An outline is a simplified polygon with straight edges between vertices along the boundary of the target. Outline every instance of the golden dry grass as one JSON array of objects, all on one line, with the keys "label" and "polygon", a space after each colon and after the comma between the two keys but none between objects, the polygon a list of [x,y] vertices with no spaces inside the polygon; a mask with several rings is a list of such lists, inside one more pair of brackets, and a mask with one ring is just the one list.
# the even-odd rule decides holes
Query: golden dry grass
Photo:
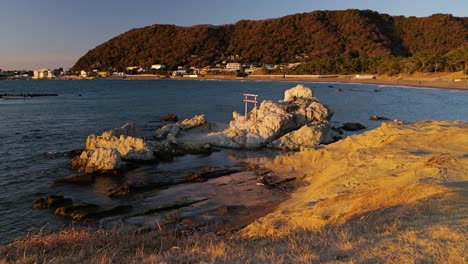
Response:
[{"label": "golden dry grass", "polygon": [[128,234],[119,230],[70,229],[48,235],[39,233],[0,248],[2,263],[336,263],[466,263],[467,211],[462,204],[467,202],[467,193],[457,189],[435,195],[409,205],[389,207],[372,210],[360,215],[353,216],[345,221],[335,221],[331,219],[321,228],[314,230],[309,229],[297,230],[286,235],[250,238],[246,238],[235,234],[228,237],[202,232],[197,232],[185,235],[174,233],[162,235],[155,231],[144,234]]}]

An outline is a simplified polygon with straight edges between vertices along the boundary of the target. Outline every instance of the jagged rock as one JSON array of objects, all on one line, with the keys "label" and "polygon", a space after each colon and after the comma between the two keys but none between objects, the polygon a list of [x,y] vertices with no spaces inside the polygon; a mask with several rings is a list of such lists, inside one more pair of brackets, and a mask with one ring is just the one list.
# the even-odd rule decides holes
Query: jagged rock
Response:
[{"label": "jagged rock", "polygon": [[120,169],[123,165],[120,153],[116,149],[110,148],[98,148],[94,150],[87,150],[83,151],[81,155],[74,158],[70,161],[70,167],[75,170],[79,172],[92,173],[97,171],[102,172],[110,171]]},{"label": "jagged rock", "polygon": [[91,135],[87,137],[85,150],[80,154],[82,155],[73,158],[70,162],[70,167],[80,172],[91,173],[97,171],[102,172],[120,169],[123,165],[122,159],[136,161],[146,161],[155,159],[153,151],[146,141],[139,137],[139,134],[136,128],[131,122],[121,127],[104,132],[101,136]]},{"label": "jagged rock", "polygon": [[115,128],[108,131],[103,132],[101,136],[101,137],[106,138],[110,138],[114,137],[119,138],[120,136],[131,137],[141,137],[141,136],[137,130],[136,126],[132,123],[128,123],[123,126],[119,128]]},{"label": "jagged rock", "polygon": [[356,131],[364,129],[366,129],[366,127],[359,123],[346,123],[342,125],[344,126],[339,127],[343,130],[348,131]]},{"label": "jagged rock", "polygon": [[155,138],[158,139],[166,139],[169,134],[170,134],[173,136],[177,136],[180,130],[181,130],[179,125],[177,124],[168,124],[158,129],[155,133]]},{"label": "jagged rock", "polygon": [[86,150],[107,149],[116,149],[122,157],[123,159],[132,160],[150,160],[154,159],[153,151],[142,138],[136,138],[131,136],[127,136],[113,137],[108,138],[100,136],[91,135],[87,137],[86,146]]},{"label": "jagged rock", "polygon": [[197,115],[191,118],[192,119],[186,119],[181,122],[180,127],[182,130],[188,130],[202,125],[207,123],[206,118],[207,117],[203,114],[199,115]]},{"label": "jagged rock", "polygon": [[314,147],[320,144],[327,144],[336,141],[333,136],[336,136],[333,130],[332,131],[328,122],[314,122],[306,125],[295,131],[289,133],[276,140],[272,141],[268,146],[268,147],[281,149],[286,150],[298,150],[302,147],[309,148]]},{"label": "jagged rock", "polygon": [[177,115],[173,113],[171,113],[161,118],[161,121],[168,122],[178,122],[179,120]]},{"label": "jagged rock", "polygon": [[313,98],[313,94],[312,90],[308,88],[301,84],[300,84],[295,87],[286,91],[285,92],[284,101],[288,102],[292,102],[296,100],[298,98],[304,98],[308,99]]},{"label": "jagged rock", "polygon": [[299,85],[286,91],[284,100],[279,102],[265,101],[261,103],[259,108],[250,112],[247,118],[235,112],[233,114],[233,121],[231,121],[228,128],[221,132],[216,132],[208,134],[206,138],[206,142],[214,146],[237,148],[259,148],[268,144],[287,133],[298,129],[305,125],[315,121],[322,122],[330,120],[333,114],[331,110],[319,102],[317,98],[313,97],[312,91],[302,85]]}]

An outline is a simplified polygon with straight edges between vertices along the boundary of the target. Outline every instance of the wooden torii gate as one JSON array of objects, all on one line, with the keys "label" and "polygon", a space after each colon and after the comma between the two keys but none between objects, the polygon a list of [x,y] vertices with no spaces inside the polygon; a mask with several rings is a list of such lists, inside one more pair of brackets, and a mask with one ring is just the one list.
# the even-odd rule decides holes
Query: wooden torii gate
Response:
[{"label": "wooden torii gate", "polygon": [[[254,109],[256,110],[257,109],[258,101],[258,95],[252,94],[244,94],[244,100],[243,100],[245,103],[245,116],[247,119],[248,109],[248,103],[253,103],[254,105]],[[257,112],[255,111],[255,122],[257,117]]]}]

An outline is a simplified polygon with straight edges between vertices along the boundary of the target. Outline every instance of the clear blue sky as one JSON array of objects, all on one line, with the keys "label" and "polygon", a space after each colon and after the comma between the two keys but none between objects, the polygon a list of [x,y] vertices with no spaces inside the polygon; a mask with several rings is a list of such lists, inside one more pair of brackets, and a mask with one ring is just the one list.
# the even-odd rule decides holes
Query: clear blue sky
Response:
[{"label": "clear blue sky", "polygon": [[228,0],[180,0],[176,1],[160,0],[82,0],[78,1],[50,0],[0,0],[0,69],[23,69],[71,67],[78,58],[94,47],[130,29],[155,24],[173,24],[187,26],[198,24],[211,24],[218,25],[234,23],[242,19],[264,19],[317,10],[371,9],[385,14],[423,17],[436,13],[449,13],[455,16],[468,16],[468,0],[361,0]]}]

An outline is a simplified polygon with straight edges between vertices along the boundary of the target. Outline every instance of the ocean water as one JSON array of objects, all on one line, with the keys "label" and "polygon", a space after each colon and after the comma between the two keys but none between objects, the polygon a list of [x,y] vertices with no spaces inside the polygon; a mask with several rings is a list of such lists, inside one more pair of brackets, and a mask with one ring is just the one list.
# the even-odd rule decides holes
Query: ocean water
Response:
[{"label": "ocean water", "polygon": [[[101,133],[105,130],[133,121],[145,136],[150,136],[161,124],[159,119],[169,113],[176,113],[181,119],[205,112],[209,121],[229,123],[233,111],[243,112],[243,93],[258,94],[260,100],[278,100],[283,98],[284,91],[296,85],[296,82],[189,80],[127,81],[123,80],[97,80],[93,81],[0,81],[0,93],[59,93],[58,97],[39,97],[22,100],[0,100],[0,243],[7,243],[41,227],[59,228],[71,224],[68,220],[55,216],[46,210],[33,209],[34,199],[52,194],[61,194],[75,199],[107,205],[119,203],[105,195],[105,190],[116,184],[112,179],[102,178],[91,187],[53,185],[54,180],[72,174],[67,165],[69,158],[65,155],[70,150],[82,148],[88,135]],[[370,129],[379,126],[380,122],[367,120],[372,114],[410,122],[422,120],[468,120],[468,92],[464,91],[352,84],[326,83],[303,83],[314,90],[314,95],[334,110],[333,124],[337,126],[345,122],[360,122]],[[223,151],[207,156],[187,156],[179,158],[173,163],[160,164],[149,170],[136,170],[140,177],[145,177],[145,173],[155,173],[162,171],[187,169],[192,167],[222,165],[231,162]]]}]

